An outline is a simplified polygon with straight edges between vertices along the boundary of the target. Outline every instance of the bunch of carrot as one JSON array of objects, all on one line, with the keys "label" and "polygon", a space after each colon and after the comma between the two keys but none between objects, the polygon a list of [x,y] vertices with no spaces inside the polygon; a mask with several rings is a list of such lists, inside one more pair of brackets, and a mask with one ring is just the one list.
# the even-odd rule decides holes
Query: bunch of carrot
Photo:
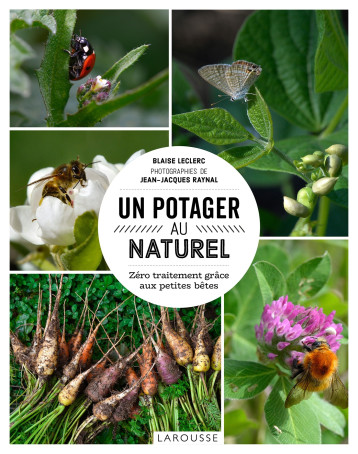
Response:
[{"label": "bunch of carrot", "polygon": [[[30,346],[24,345],[15,331],[10,333],[13,356],[23,372],[24,391],[12,404],[10,419],[10,443],[54,443],[90,443],[102,430],[139,418],[145,421],[146,440],[151,442],[154,430],[188,430],[181,426],[181,420],[191,421],[193,430],[220,430],[220,381],[218,377],[221,368],[220,349],[220,336],[214,345],[208,333],[214,323],[220,323],[219,319],[210,323],[206,321],[204,305],[198,309],[189,334],[177,310],[170,313],[161,307],[161,314],[154,314],[149,306],[151,317],[147,318],[138,310],[133,299],[142,340],[137,336],[126,355],[120,355],[118,344],[124,338],[125,333],[110,336],[105,329],[106,320],[117,311],[122,304],[130,304],[133,298],[132,294],[100,320],[97,316],[97,309],[92,312],[87,290],[81,315],[72,336],[66,340],[65,316],[60,330],[60,316],[61,302],[65,306],[62,296],[63,275],[58,283],[54,304],[50,289],[47,318],[44,328],[40,323],[43,305],[42,292],[39,287],[36,329]],[[105,335],[101,340],[97,339],[99,331]],[[50,275],[48,288],[52,288]],[[128,337],[133,340],[133,332]]]}]

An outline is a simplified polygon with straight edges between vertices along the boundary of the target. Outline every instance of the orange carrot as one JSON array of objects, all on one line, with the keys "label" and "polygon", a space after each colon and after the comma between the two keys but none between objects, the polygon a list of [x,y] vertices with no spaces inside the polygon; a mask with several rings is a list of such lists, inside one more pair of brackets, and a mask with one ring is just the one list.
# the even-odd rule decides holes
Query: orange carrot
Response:
[{"label": "orange carrot", "polygon": [[151,344],[146,340],[138,314],[135,300],[134,296],[134,304],[139,326],[141,331],[144,343],[142,350],[142,355],[138,355],[138,363],[140,368],[142,380],[142,385],[141,383],[142,390],[146,395],[153,396],[157,393],[158,381],[155,373],[152,366],[155,355]]},{"label": "orange carrot", "polygon": [[[75,354],[72,358],[70,362],[66,366],[63,371],[63,374],[61,380],[63,383],[67,383],[68,380],[72,380],[78,372],[79,368],[79,363],[84,351],[85,353],[83,360],[84,363],[88,361],[91,357],[93,347],[95,340],[95,338],[99,328],[106,319],[113,311],[118,309],[118,306],[112,310],[100,321],[96,327],[88,337],[84,343]],[[87,301],[87,295],[86,298]]]},{"label": "orange carrot", "polygon": [[83,371],[89,368],[91,363],[92,359],[93,350],[98,330],[101,325],[99,323],[97,326],[88,337],[85,344],[86,344],[85,348],[82,351],[81,355],[79,359],[79,367],[81,371]]},{"label": "orange carrot", "polygon": [[133,368],[132,367],[128,367],[125,374],[126,380],[128,384],[130,387],[139,381],[139,378],[137,374]]},{"label": "orange carrot", "polygon": [[69,360],[69,350],[68,345],[65,338],[65,301],[64,303],[64,314],[63,325],[62,336],[59,332],[58,350],[59,348],[58,355],[58,365],[61,370],[68,362]]},{"label": "orange carrot", "polygon": [[143,344],[142,355],[138,355],[138,363],[140,367],[141,376],[144,377],[141,385],[143,393],[147,395],[153,396],[157,393],[158,383],[157,378],[155,372],[151,368],[153,363],[154,357],[154,352],[152,347],[150,343]]},{"label": "orange carrot", "polygon": [[[86,290],[86,297],[83,309],[80,316],[75,329],[71,337],[68,342],[68,347],[71,359],[76,353],[77,353],[80,347],[82,340],[84,326],[85,320],[85,312],[87,308],[88,301],[87,297],[88,293],[88,290]],[[82,324],[81,329],[79,326],[82,319]]]}]

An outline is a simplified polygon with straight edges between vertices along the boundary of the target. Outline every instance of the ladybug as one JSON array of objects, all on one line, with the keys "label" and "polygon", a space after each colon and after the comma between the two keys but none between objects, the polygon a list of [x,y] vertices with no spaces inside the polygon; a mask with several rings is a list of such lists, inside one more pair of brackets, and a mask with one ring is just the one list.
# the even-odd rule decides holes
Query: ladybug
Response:
[{"label": "ladybug", "polygon": [[69,78],[74,81],[82,79],[90,73],[94,66],[96,57],[94,50],[90,43],[85,37],[74,34],[71,40],[71,51],[65,50],[70,56],[69,69]]}]

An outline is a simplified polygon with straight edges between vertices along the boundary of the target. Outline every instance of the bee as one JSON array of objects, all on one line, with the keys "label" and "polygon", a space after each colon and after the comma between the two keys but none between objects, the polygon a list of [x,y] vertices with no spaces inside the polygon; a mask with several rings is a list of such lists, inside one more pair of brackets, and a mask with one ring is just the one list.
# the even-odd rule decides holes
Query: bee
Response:
[{"label": "bee", "polygon": [[338,374],[338,359],[335,353],[331,350],[329,345],[324,338],[317,338],[310,346],[303,344],[306,353],[301,363],[296,358],[293,362],[291,379],[296,378],[297,382],[288,395],[285,402],[285,407],[288,408],[299,403],[304,399],[308,399],[313,392],[317,392],[324,391],[325,398],[333,404],[344,408],[348,408],[348,393]]},{"label": "bee", "polygon": [[50,196],[58,198],[64,203],[73,206],[73,202],[68,193],[69,189],[74,189],[79,183],[84,188],[87,184],[87,180],[85,170],[91,164],[84,164],[80,162],[78,156],[77,160],[73,160],[68,164],[63,164],[54,169],[52,173],[29,184],[28,186],[46,181],[47,181],[44,185],[42,191],[42,196],[39,205],[41,205],[45,197]]}]

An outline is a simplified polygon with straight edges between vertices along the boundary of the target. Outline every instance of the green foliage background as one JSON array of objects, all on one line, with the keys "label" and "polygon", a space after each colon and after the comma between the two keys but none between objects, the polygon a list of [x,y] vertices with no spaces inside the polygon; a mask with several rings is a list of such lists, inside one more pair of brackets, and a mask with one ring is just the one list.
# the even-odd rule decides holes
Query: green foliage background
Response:
[{"label": "green foliage background", "polygon": [[[347,280],[348,258],[348,240],[317,240],[313,241],[295,240],[261,240],[252,264],[245,276],[232,290],[225,295],[224,308],[225,354],[225,376],[224,381],[225,397],[233,400],[227,400],[225,404],[225,439],[227,443],[345,443],[347,439],[347,424],[348,412],[332,405],[315,395],[309,399],[287,410],[282,406],[286,396],[294,383],[286,377],[290,373],[286,369],[283,375],[278,376],[276,369],[259,363],[256,355],[257,341],[255,335],[255,325],[259,323],[264,305],[287,294],[291,302],[297,304],[322,308],[326,315],[335,310],[335,322],[343,324],[343,338],[337,354],[339,358],[339,373],[346,384],[348,365],[348,302],[348,284]],[[276,431],[275,426],[283,432]]]}]

